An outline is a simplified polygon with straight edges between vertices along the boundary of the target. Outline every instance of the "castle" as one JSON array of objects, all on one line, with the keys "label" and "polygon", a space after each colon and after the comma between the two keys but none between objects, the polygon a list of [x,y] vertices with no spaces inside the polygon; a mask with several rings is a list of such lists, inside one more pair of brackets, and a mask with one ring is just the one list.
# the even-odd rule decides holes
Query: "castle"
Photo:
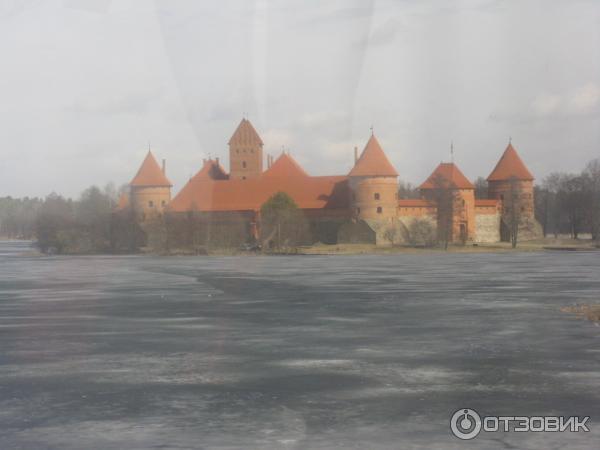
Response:
[{"label": "castle", "polygon": [[375,135],[371,135],[361,154],[354,148],[354,165],[348,174],[333,176],[310,176],[287,151],[276,159],[266,154],[266,169],[262,166],[265,159],[262,140],[249,120],[244,118],[229,140],[229,173],[224,168],[218,159],[204,159],[202,167],[172,199],[171,184],[166,175],[164,159],[162,169],[150,151],[130,184],[129,196],[121,198],[120,209],[130,207],[141,221],[159,215],[183,219],[195,215],[201,223],[212,224],[214,229],[224,230],[233,225],[246,241],[260,239],[260,207],[277,192],[284,192],[292,198],[311,224],[315,241],[331,243],[342,242],[368,242],[383,245],[395,239],[399,242],[408,240],[411,226],[416,221],[427,221],[439,232],[444,228],[448,242],[496,242],[507,239],[510,224],[517,212],[521,240],[539,236],[539,226],[534,218],[533,177],[510,142],[487,180],[489,193],[485,199],[475,199],[475,187],[454,163],[441,163],[419,187],[420,199],[399,199],[398,173],[390,162]]}]

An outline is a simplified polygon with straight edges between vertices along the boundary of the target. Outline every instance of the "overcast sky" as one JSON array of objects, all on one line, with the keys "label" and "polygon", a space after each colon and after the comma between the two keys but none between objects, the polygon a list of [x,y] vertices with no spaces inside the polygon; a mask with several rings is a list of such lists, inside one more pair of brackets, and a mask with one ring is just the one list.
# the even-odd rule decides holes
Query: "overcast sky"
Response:
[{"label": "overcast sky", "polygon": [[227,164],[227,141],[244,114],[252,121],[265,142],[265,151],[278,155],[284,145],[311,175],[344,174],[351,168],[354,145],[364,148],[371,126],[403,180],[419,184],[441,160],[449,160],[450,141],[454,140],[455,160],[467,177],[488,176],[511,136],[514,144],[538,181],[553,170],[578,171],[592,158],[600,157],[600,0],[438,0],[289,0],[285,1],[247,0],[0,0],[0,196],[44,196],[53,191],[74,197],[90,185],[121,184],[130,181],[146,153],[149,141],[158,159],[167,158],[168,173],[177,191],[208,155],[221,157]]}]

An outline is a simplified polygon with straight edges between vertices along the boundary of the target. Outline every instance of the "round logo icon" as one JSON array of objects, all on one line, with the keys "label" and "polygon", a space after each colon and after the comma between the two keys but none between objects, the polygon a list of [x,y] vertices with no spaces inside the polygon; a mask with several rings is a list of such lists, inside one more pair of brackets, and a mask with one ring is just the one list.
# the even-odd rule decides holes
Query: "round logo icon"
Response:
[{"label": "round logo icon", "polygon": [[475,438],[481,430],[482,424],[481,417],[474,409],[464,408],[456,411],[452,416],[450,422],[450,427],[453,434],[458,438],[464,440],[469,440]]}]

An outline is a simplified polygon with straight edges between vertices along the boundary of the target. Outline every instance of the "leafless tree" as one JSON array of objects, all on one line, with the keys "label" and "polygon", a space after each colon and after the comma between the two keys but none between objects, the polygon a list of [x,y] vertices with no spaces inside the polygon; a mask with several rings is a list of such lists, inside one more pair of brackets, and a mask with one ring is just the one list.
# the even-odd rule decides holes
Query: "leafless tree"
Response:
[{"label": "leafless tree", "polygon": [[392,246],[394,245],[398,234],[398,230],[397,227],[392,224],[385,229],[383,236],[387,241],[389,241]]},{"label": "leafless tree", "polygon": [[584,181],[586,193],[586,201],[587,205],[585,209],[590,230],[593,240],[600,240],[600,157],[589,162],[583,172]]},{"label": "leafless tree", "polygon": [[475,190],[474,194],[476,199],[487,199],[488,197],[488,184],[486,179],[480,176],[474,181]]},{"label": "leafless tree", "polygon": [[522,197],[523,193],[521,188],[520,181],[514,177],[509,178],[509,189],[507,195],[504,200],[504,215],[503,219],[507,227],[512,248],[517,248],[519,230],[522,223]]},{"label": "leafless tree", "polygon": [[437,211],[437,231],[439,243],[447,250],[449,243],[452,239],[453,217],[457,195],[456,191],[444,177],[437,176],[432,180],[433,188],[429,192],[428,197],[436,203]]},{"label": "leafless tree", "polygon": [[398,198],[405,199],[416,199],[420,197],[420,193],[418,189],[409,182],[405,182],[400,180],[398,184]]},{"label": "leafless tree", "polygon": [[411,245],[422,245],[426,247],[431,246],[435,243],[435,231],[433,226],[431,222],[425,219],[417,218],[411,222],[408,228],[408,240]]},{"label": "leafless tree", "polygon": [[586,197],[585,186],[585,179],[582,175],[568,174],[562,176],[558,193],[558,204],[567,220],[570,234],[572,238],[577,239],[583,227],[585,218]]}]

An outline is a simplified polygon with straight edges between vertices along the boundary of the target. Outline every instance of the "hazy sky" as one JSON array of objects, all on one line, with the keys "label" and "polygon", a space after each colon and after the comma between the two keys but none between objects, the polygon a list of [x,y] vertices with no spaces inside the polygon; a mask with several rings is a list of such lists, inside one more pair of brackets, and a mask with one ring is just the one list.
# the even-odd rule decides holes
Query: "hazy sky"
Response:
[{"label": "hazy sky", "polygon": [[208,155],[219,156],[227,163],[227,140],[245,113],[263,137],[266,151],[278,155],[284,144],[311,175],[344,174],[351,168],[354,146],[364,147],[372,127],[403,180],[419,184],[441,160],[448,160],[450,141],[454,140],[455,160],[469,178],[488,175],[510,138],[538,180],[554,170],[576,171],[600,154],[600,0],[438,0],[280,0],[0,0],[0,196],[44,196],[53,191],[74,197],[91,184],[126,183],[133,177],[150,143],[157,158],[167,158],[168,173],[177,191]]}]

